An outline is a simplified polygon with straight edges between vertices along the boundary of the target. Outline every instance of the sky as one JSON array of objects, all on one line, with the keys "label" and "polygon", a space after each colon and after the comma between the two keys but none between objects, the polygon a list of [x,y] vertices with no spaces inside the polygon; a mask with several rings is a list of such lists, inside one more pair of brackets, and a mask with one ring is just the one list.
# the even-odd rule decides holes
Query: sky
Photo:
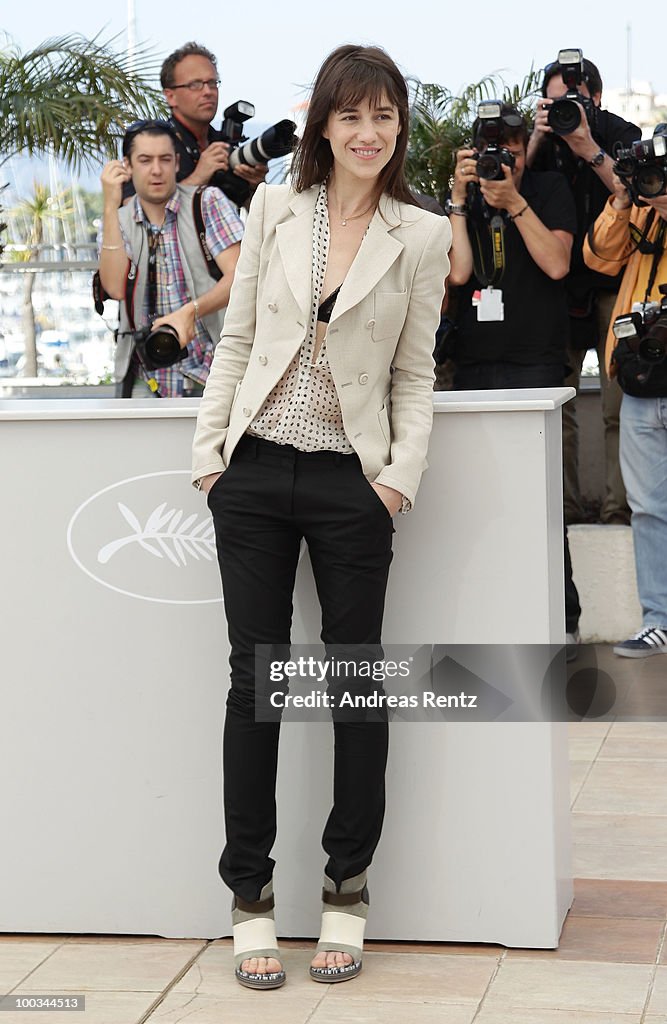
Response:
[{"label": "sky", "polygon": [[[520,82],[533,65],[536,69],[555,59],[560,48],[577,47],[597,63],[608,88],[623,87],[627,79],[628,26],[631,9],[626,0],[607,0],[604,6],[576,4],[549,5],[525,0],[478,0],[468,8],[442,4],[419,5],[416,9],[395,0],[341,0],[326,4],[313,0],[250,0],[218,3],[190,0],[180,6],[163,0],[127,0],[103,5],[84,0],[33,0],[11,3],[7,0],[3,10],[0,31],[23,52],[51,37],[73,32],[107,40],[115,36],[114,49],[127,47],[128,4],[134,1],[136,41],[150,48],[158,61],[193,37],[217,54],[221,80],[219,119],[224,107],[240,98],[255,103],[257,124],[262,126],[290,116],[294,106],[302,102],[322,60],[333,49],[345,41],[380,45],[390,53],[405,75],[445,86],[454,92],[492,72],[499,72],[508,84]],[[667,69],[662,42],[656,33],[656,18],[640,17],[631,25],[631,78],[651,81],[657,93],[667,93]],[[252,120],[247,133],[252,137]]]},{"label": "sky", "polygon": [[[302,101],[322,59],[341,42],[382,45],[407,75],[446,86],[453,91],[492,72],[499,70],[510,84],[521,80],[532,64],[539,67],[556,58],[559,48],[578,47],[599,65],[606,86],[623,87],[627,77],[627,26],[632,12],[627,0],[608,0],[604,5],[575,3],[552,5],[522,0],[479,0],[467,7],[432,3],[413,8],[395,0],[339,0],[325,5],[317,0],[247,0],[239,3],[190,0],[181,5],[160,0],[135,0],[137,42],[151,46],[159,60],[186,41],[194,38],[217,54],[221,77],[221,108],[241,97],[255,103],[258,121],[269,123],[288,116],[292,107]],[[101,5],[85,0],[32,0],[3,4],[1,29],[23,50],[54,36],[76,31],[90,37],[100,33],[106,39],[127,29],[127,0]],[[631,30],[632,78],[651,81],[657,93],[667,92],[667,64],[654,17],[636,18]],[[126,45],[126,35],[115,43],[117,49]]]}]

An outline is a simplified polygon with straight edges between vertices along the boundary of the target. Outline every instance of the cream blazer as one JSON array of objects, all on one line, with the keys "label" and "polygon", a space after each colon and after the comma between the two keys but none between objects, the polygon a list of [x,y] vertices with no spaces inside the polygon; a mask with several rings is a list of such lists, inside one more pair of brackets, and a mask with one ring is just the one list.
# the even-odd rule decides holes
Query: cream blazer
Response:
[{"label": "cream blazer", "polygon": [[[327,331],[327,354],[347,436],[359,457],[366,478],[398,490],[413,502],[426,461],[426,452],[432,423],[433,347],[449,265],[451,230],[448,220],[383,196],[363,243],[341,287]],[[193,446],[192,480],[227,469],[234,448],[305,340],[312,304],[312,236],[314,209],[319,185],[297,195],[286,185],[260,185],[252,202],[223,329],[200,406]]]}]

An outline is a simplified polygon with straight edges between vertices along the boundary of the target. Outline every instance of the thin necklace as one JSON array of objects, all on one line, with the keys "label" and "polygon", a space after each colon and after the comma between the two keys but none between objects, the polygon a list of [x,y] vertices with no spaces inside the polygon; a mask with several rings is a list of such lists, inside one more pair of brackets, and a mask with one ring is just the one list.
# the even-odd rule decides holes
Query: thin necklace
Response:
[{"label": "thin necklace", "polygon": [[[339,212],[337,214],[341,226],[346,227],[349,221],[355,220],[363,217],[369,213],[376,203],[372,202],[366,209],[359,213],[345,217]],[[327,187],[327,196],[331,195]]]},{"label": "thin necklace", "polygon": [[[347,226],[348,222],[349,221],[361,218],[362,217],[369,213],[373,206],[372,204],[360,213],[342,218],[340,220],[340,225],[344,227]],[[338,215],[340,218],[341,216],[339,213]]]}]

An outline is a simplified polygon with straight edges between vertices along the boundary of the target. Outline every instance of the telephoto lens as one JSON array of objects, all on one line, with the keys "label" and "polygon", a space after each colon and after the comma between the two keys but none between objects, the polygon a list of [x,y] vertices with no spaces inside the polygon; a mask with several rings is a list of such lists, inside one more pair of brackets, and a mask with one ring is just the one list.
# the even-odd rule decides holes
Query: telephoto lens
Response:
[{"label": "telephoto lens", "polygon": [[179,341],[178,333],[174,327],[166,323],[159,326],[156,330],[152,331],[149,324],[136,331],[133,336],[138,356],[145,369],[149,371],[166,368],[181,360],[187,358],[187,348],[182,348]]},{"label": "telephoto lens", "polygon": [[164,368],[170,366],[181,358],[181,353],[185,350],[181,348],[178,334],[175,328],[168,324],[164,324],[150,332],[146,339],[146,353],[157,368]]},{"label": "telephoto lens", "polygon": [[241,164],[255,166],[286,155],[292,150],[296,141],[294,134],[296,126],[293,121],[286,119],[273,125],[264,131],[260,136],[241,145],[231,151],[229,157],[229,166],[232,170]]}]

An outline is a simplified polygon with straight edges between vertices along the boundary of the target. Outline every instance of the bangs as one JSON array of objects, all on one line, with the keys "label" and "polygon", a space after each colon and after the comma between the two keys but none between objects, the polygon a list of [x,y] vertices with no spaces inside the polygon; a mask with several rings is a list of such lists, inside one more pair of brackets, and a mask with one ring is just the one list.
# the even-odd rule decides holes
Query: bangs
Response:
[{"label": "bangs", "polygon": [[341,78],[331,97],[330,109],[336,112],[357,107],[366,99],[371,108],[378,108],[385,101],[400,110],[406,108],[407,94],[401,95],[394,80],[385,69],[365,62],[356,60],[351,62],[347,74]]}]

